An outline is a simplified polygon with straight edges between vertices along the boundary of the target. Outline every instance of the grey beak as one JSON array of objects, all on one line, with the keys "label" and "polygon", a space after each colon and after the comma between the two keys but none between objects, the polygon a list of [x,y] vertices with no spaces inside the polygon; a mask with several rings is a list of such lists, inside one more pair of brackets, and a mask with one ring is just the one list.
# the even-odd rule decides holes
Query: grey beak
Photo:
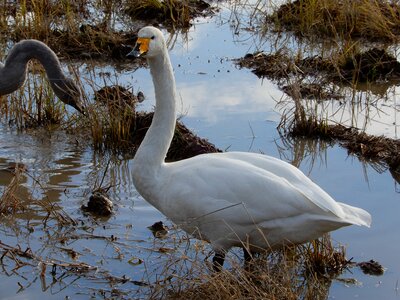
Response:
[{"label": "grey beak", "polygon": [[130,58],[137,58],[141,56],[141,54],[139,50],[139,44],[136,44],[134,48],[133,48],[131,52],[129,52],[126,56]]}]

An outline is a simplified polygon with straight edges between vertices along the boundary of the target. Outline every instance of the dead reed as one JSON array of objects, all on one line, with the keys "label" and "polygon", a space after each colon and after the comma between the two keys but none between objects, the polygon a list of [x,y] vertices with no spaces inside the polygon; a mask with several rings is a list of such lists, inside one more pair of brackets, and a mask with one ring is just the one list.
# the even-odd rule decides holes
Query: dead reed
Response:
[{"label": "dead reed", "polygon": [[67,113],[67,107],[60,101],[56,97],[46,77],[43,69],[36,67],[34,73],[28,72],[26,83],[22,88],[8,96],[3,96],[0,102],[0,109],[1,113],[0,118],[11,126],[15,127],[20,130],[30,128],[59,126],[71,122],[74,118]]},{"label": "dead reed", "polygon": [[[176,299],[297,299],[301,298],[308,299],[324,299],[328,294],[330,282],[349,266],[349,261],[345,258],[344,247],[334,248],[328,235],[313,242],[298,246],[288,247],[278,251],[256,255],[249,266],[243,268],[242,263],[233,257],[230,261],[230,267],[217,274],[212,272],[205,262],[191,260],[188,258],[170,262],[165,270],[166,274],[161,274],[160,278],[165,278],[167,274],[175,274],[168,281],[160,280],[158,284],[152,287],[151,298]],[[180,273],[171,272],[178,269]]]}]

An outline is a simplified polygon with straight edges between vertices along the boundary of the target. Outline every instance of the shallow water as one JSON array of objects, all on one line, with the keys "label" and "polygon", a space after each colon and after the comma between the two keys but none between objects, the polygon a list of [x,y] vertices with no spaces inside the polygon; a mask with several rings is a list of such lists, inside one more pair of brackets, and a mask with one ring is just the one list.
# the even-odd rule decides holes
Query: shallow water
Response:
[{"label": "shallow water", "polygon": [[[57,204],[78,223],[74,226],[57,227],[57,222],[51,219],[44,225],[42,218],[47,214],[39,204],[25,214],[3,217],[0,226],[0,242],[14,246],[19,245],[24,250],[29,248],[44,260],[57,259],[64,262],[83,262],[91,266],[97,266],[97,271],[88,270],[81,277],[78,273],[56,270],[53,280],[48,267],[44,276],[40,276],[43,265],[25,266],[16,269],[13,261],[5,259],[4,268],[0,274],[0,299],[59,299],[68,296],[72,299],[86,299],[90,297],[111,297],[113,288],[126,293],[115,298],[144,298],[146,288],[139,283],[157,280],[166,261],[178,255],[188,242],[191,255],[196,241],[186,241],[183,233],[171,234],[166,240],[155,239],[147,227],[160,220],[172,226],[165,217],[144,201],[137,193],[130,179],[131,161],[94,153],[90,147],[75,137],[64,133],[39,131],[18,133],[2,125],[0,129],[0,169],[7,167],[10,161],[26,164],[28,176],[22,178],[19,194],[25,201],[47,201]],[[216,17],[199,20],[184,38],[178,35],[170,54],[176,75],[178,92],[182,102],[178,104],[182,122],[200,136],[206,138],[220,149],[262,152],[294,163],[337,200],[366,209],[372,214],[373,222],[371,229],[353,226],[341,229],[331,234],[334,240],[346,246],[347,257],[353,257],[356,262],[372,259],[379,261],[387,269],[383,276],[364,275],[357,267],[343,274],[340,278],[355,278],[359,284],[347,284],[334,279],[329,292],[329,298],[342,299],[395,299],[399,298],[398,283],[400,276],[400,238],[398,234],[400,205],[399,186],[388,171],[375,169],[348,155],[343,148],[298,140],[288,144],[280,138],[276,128],[280,115],[274,106],[284,95],[273,82],[259,79],[248,70],[238,70],[231,59],[240,57],[259,48],[249,33],[240,31],[242,35],[235,35],[230,27],[229,10]],[[109,82],[131,85],[145,93],[147,99],[137,109],[150,110],[154,104],[151,80],[147,68],[133,71],[100,65],[95,72],[110,72]],[[115,213],[109,218],[95,219],[82,213],[80,206],[86,202],[92,190],[101,182],[108,163],[110,162],[102,186],[113,183],[109,193],[116,207]],[[389,132],[397,136],[396,97],[389,98],[391,110],[369,128],[372,132],[382,134]],[[136,281],[124,284],[105,279],[105,273],[118,277],[126,276]],[[0,171],[0,192],[11,181],[11,174]],[[159,252],[160,247],[168,249],[178,248],[175,252]],[[394,96],[398,88],[392,87]],[[70,251],[74,250],[75,261]],[[103,295],[98,289],[104,289]],[[99,78],[100,85],[104,78]]]}]

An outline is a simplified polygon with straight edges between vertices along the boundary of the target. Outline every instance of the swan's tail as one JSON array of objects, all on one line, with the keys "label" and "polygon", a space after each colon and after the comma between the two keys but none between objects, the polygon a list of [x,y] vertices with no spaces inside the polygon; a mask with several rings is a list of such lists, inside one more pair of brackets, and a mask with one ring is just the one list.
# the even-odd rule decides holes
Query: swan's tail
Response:
[{"label": "swan's tail", "polygon": [[345,220],[352,224],[363,226],[370,227],[372,220],[371,215],[366,211],[360,208],[351,206],[343,203],[338,202],[338,203],[341,207],[343,209],[344,215]]}]

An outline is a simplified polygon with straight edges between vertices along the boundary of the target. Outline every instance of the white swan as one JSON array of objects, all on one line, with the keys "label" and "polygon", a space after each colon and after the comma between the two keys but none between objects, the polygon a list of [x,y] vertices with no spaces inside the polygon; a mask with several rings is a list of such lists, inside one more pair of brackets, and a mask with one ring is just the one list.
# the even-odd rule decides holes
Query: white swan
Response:
[{"label": "white swan", "polygon": [[210,242],[215,252],[213,260],[215,270],[222,268],[225,254],[231,247],[238,246],[244,249],[245,259],[249,258],[251,252],[256,252],[262,249],[274,249],[288,243],[301,243],[315,239],[327,232],[352,224],[370,226],[371,220],[370,214],[364,210],[337,202],[295,167],[279,159],[255,153],[235,152],[205,154],[180,161],[167,163],[164,160],[173,136],[176,122],[176,94],[175,81],[165,41],[161,32],[153,27],[144,27],[139,31],[136,46],[129,56],[144,55],[147,59],[154,84],[156,101],[155,111],[152,123],[134,158],[132,173],[135,186],[140,194],[150,203],[187,232],[199,238]]},{"label": "white swan", "polygon": [[23,40],[14,45],[14,46],[9,53],[4,64],[0,63],[0,96],[10,94],[22,86],[26,80],[27,64],[31,59],[37,59],[43,66],[46,72],[49,81],[54,92],[58,97],[62,101],[66,104],[70,105],[83,114],[83,106],[81,98],[82,98],[80,90],[74,81],[63,74],[58,57],[46,44],[37,40]]}]

